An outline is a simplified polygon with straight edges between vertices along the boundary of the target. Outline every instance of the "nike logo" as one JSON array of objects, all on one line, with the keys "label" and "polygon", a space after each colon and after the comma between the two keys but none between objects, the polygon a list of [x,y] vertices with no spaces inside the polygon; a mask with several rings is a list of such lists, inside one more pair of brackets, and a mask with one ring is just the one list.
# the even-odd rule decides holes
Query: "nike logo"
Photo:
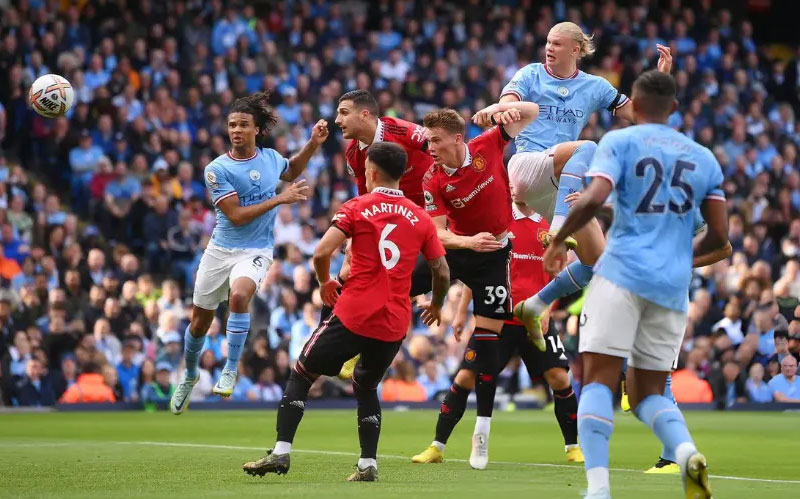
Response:
[{"label": "nike logo", "polygon": [[186,399],[184,398],[180,403],[175,405],[174,408],[176,411],[180,411],[182,410],[184,405],[185,405]]}]

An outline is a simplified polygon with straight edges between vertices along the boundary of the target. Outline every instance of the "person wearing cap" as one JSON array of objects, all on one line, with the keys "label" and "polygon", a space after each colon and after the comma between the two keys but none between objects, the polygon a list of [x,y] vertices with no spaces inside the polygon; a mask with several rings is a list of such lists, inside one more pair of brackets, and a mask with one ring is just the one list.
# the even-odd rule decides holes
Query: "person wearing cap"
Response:
[{"label": "person wearing cap", "polygon": [[770,380],[769,385],[773,393],[774,400],[777,402],[800,402],[800,379],[797,375],[798,362],[793,355],[786,355],[780,363],[781,372]]},{"label": "person wearing cap", "polygon": [[154,189],[157,194],[163,194],[172,199],[178,200],[182,198],[182,193],[181,186],[177,179],[170,174],[169,164],[162,156],[154,161],[152,168],[153,173],[151,179]]},{"label": "person wearing cap", "polygon": [[142,402],[146,403],[163,402],[168,402],[175,390],[175,386],[171,384],[170,379],[172,368],[169,362],[161,361],[156,364],[156,372],[154,381],[146,385],[142,392]]},{"label": "person wearing cap", "polygon": [[182,344],[182,336],[176,331],[171,331],[163,335],[162,340],[164,346],[159,353],[157,360],[158,363],[166,363],[170,366],[170,370],[177,369],[181,362],[183,356],[183,352],[181,348]]}]

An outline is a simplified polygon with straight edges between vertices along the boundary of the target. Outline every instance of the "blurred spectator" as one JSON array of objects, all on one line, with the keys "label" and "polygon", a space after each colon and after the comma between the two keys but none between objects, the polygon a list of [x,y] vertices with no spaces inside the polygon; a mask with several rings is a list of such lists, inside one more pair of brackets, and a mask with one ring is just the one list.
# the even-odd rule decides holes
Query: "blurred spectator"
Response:
[{"label": "blurred spectator", "polygon": [[787,355],[780,364],[782,372],[769,381],[769,386],[772,391],[775,402],[800,402],[800,379],[796,376],[798,363],[794,356]]},{"label": "blurred spectator", "polygon": [[116,366],[119,381],[122,388],[123,396],[123,400],[127,402],[134,402],[139,400],[139,389],[138,384],[140,372],[140,367],[134,361],[137,350],[136,342],[131,341],[126,341],[122,347],[122,359]]},{"label": "blurred spectator", "polygon": [[26,370],[26,374],[17,385],[15,395],[16,401],[19,406],[53,406],[56,402],[55,395],[50,378],[44,375],[44,369],[40,360],[35,358],[28,359]]},{"label": "blurred spectator", "polygon": [[147,403],[168,402],[171,397],[175,387],[170,381],[170,373],[173,368],[168,362],[159,362],[155,368],[155,376],[154,380],[144,385],[141,397],[143,402]]},{"label": "blurred spectator", "polygon": [[82,372],[75,383],[66,390],[59,400],[60,403],[102,403],[115,402],[116,400],[112,389],[106,385],[100,366],[93,362],[89,362],[84,365]]},{"label": "blurred spectator", "polygon": [[711,381],[715,402],[720,409],[732,407],[734,404],[747,402],[747,393],[744,381],[740,375],[741,370],[738,364],[732,360],[724,363],[721,371],[713,373]]},{"label": "blurred spectator", "polygon": [[764,367],[760,364],[756,363],[751,365],[749,373],[749,377],[746,382],[746,387],[749,398],[751,402],[762,403],[767,403],[773,401],[772,391],[768,385],[764,380]]},{"label": "blurred spectator", "polygon": [[422,373],[418,376],[417,380],[424,388],[428,399],[433,400],[438,393],[447,391],[451,384],[450,379],[446,372],[432,359],[424,363]]},{"label": "blurred spectator", "polygon": [[266,366],[261,371],[256,382],[250,389],[247,394],[249,400],[254,401],[260,401],[275,402],[281,400],[283,391],[281,387],[275,382],[275,372],[274,368],[270,366]]},{"label": "blurred spectator", "polygon": [[381,391],[381,400],[385,402],[421,402],[427,400],[428,396],[425,389],[416,378],[415,370],[412,363],[402,359],[394,362],[394,368],[395,374],[383,383]]}]

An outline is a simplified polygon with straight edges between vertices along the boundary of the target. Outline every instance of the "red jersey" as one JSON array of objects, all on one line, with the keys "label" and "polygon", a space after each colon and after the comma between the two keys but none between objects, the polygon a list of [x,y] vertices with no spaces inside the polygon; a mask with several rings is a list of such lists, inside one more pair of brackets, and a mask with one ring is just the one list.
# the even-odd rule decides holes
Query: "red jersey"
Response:
[{"label": "red jersey", "polygon": [[423,179],[423,185],[427,213],[433,217],[446,215],[450,231],[459,235],[471,236],[483,232],[499,235],[506,231],[513,220],[511,212],[511,200],[508,175],[503,159],[504,148],[510,139],[500,127],[495,126],[467,143],[465,159],[461,167],[454,169],[443,166],[432,166]]},{"label": "red jersey", "polygon": [[[518,303],[537,293],[551,280],[551,276],[544,270],[543,259],[545,248],[542,242],[542,238],[549,230],[549,225],[543,217],[536,213],[530,216],[525,216],[516,207],[512,205],[513,221],[509,227],[509,236],[512,240],[511,263],[511,291],[513,303]],[[505,323],[523,325],[515,318]]]},{"label": "red jersey", "polygon": [[333,219],[333,224],[351,239],[351,271],[333,312],[350,331],[356,334],[388,342],[398,341],[406,336],[411,317],[411,303],[409,297],[411,278],[420,251],[428,261],[444,256],[445,251],[437,235],[437,230],[430,216],[403,195],[402,191],[384,188],[376,188],[370,193],[353,199],[343,204]]},{"label": "red jersey", "polygon": [[[434,162],[427,150],[427,142],[422,127],[410,122],[390,117],[381,117],[378,122],[373,143],[385,141],[395,143],[403,147],[408,157],[408,162],[405,173],[400,182],[400,188],[406,197],[410,199],[420,207],[424,207],[424,200],[422,186],[422,178]],[[348,145],[345,154],[348,170],[356,179],[359,195],[367,194],[365,171],[366,150],[368,145],[354,139]]]}]

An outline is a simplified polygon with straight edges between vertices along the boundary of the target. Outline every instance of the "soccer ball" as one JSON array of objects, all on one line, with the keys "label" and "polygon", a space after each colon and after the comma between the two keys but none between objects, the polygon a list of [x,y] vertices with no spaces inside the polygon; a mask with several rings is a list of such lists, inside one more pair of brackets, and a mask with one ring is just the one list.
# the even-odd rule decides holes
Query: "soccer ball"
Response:
[{"label": "soccer ball", "polygon": [[64,115],[72,106],[74,99],[74,91],[69,81],[60,75],[52,74],[47,74],[37,79],[30,88],[29,95],[29,101],[34,110],[41,116],[49,118],[56,118]]}]

